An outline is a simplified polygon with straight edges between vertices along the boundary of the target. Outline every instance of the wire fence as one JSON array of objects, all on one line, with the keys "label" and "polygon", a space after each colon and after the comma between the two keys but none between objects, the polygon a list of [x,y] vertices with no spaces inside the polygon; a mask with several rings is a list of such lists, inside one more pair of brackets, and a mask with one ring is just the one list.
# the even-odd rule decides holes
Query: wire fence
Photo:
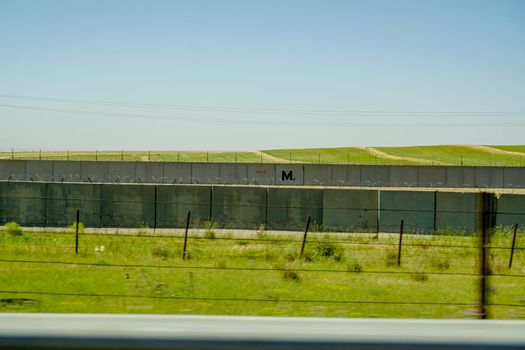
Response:
[{"label": "wire fence", "polygon": [[[342,238],[336,233],[328,235],[311,234],[311,216],[305,220],[304,233],[276,233],[254,232],[246,236],[221,236],[210,228],[202,232],[192,228],[190,212],[186,217],[185,229],[174,234],[82,233],[79,212],[77,210],[75,224],[68,231],[46,232],[27,232],[22,242],[14,236],[4,235],[1,249],[4,253],[0,263],[14,265],[44,265],[75,266],[81,268],[111,269],[142,269],[215,273],[214,271],[234,274],[236,283],[226,295],[150,295],[131,293],[111,293],[100,291],[89,292],[65,290],[36,290],[17,288],[0,290],[1,295],[25,295],[58,296],[78,298],[112,298],[191,301],[250,303],[338,304],[448,307],[468,307],[477,310],[474,315],[481,318],[488,318],[492,308],[513,308],[522,309],[525,305],[525,298],[492,298],[493,287],[514,288],[523,284],[525,273],[524,258],[521,253],[525,248],[522,234],[516,225],[503,233],[491,228],[487,210],[482,212],[480,234],[463,237],[446,236],[447,243],[431,241],[436,236],[406,235],[404,220],[399,221],[399,233],[385,236],[351,234]],[[248,297],[236,294],[235,290],[247,276],[238,273],[278,273],[293,279],[299,274],[321,276],[336,274],[344,277],[355,276],[366,279],[383,275],[398,279],[404,276],[424,280],[430,276],[437,278],[462,278],[478,285],[478,300],[455,300],[453,295],[440,300],[414,300],[406,294],[404,299],[384,300],[369,298],[295,298],[288,296],[261,297],[256,295]],[[171,258],[162,259],[162,263],[149,263],[83,261],[103,243],[115,250],[114,254],[125,252],[139,259],[144,257],[134,251],[154,249],[160,245],[168,250],[179,250],[169,253]],[[335,263],[336,268],[320,268],[312,259],[312,252],[319,252],[319,246],[324,257],[336,257],[339,250],[344,254],[356,254],[359,250],[365,255],[358,255],[365,260],[367,255],[373,256],[375,248],[389,249],[390,262],[385,265],[371,263],[369,268],[364,268],[365,261],[356,261],[347,265]],[[427,270],[418,265],[421,254],[427,255],[438,254],[444,250],[453,250],[443,256],[448,259],[461,255],[470,263],[454,271],[447,271],[449,266],[442,266],[443,271]],[[255,266],[241,264],[262,258],[269,247],[278,247],[285,243],[295,246],[295,252],[279,251],[300,264],[292,266]],[[29,259],[17,257],[26,249],[33,254],[44,251],[44,257],[55,256],[49,247],[56,247],[59,259]],[[231,246],[221,246],[222,242],[240,243],[253,249],[249,255],[245,249],[235,254]],[[223,258],[236,258],[240,266],[228,266],[221,263]],[[512,282],[498,283],[501,278],[513,280]],[[19,246],[13,253],[10,246]],[[70,254],[65,254],[63,249],[70,250]],[[202,249],[210,249],[205,255]],[[520,253],[519,258],[515,257],[516,251]],[[502,242],[511,244],[503,247]],[[55,237],[66,238],[57,241]],[[457,240],[463,244],[453,243]]]},{"label": "wire fence", "polygon": [[520,167],[525,166],[525,153],[516,152],[504,153],[467,153],[463,154],[455,152],[443,153],[404,153],[397,151],[392,154],[364,149],[340,151],[336,154],[304,150],[297,152],[288,152],[284,151],[270,152],[201,151],[123,151],[85,151],[26,149],[0,149],[0,159],[25,160],[71,160],[94,161],[138,161],[161,162],[191,162],[214,163],[257,163],[272,164],[279,163],[302,164],[353,164],[376,165],[431,165],[436,166],[443,165],[466,166],[513,166]]}]

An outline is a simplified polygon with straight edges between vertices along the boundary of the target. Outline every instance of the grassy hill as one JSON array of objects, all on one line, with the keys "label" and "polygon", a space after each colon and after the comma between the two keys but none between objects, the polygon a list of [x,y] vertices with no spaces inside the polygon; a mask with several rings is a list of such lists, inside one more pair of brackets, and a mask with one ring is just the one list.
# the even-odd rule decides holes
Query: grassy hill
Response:
[{"label": "grassy hill", "polygon": [[202,162],[216,162],[285,163],[360,164],[401,165],[486,165],[509,166],[525,166],[525,145],[505,146],[444,145],[437,146],[383,147],[308,148],[304,149],[281,149],[237,152],[231,151],[88,151],[44,151],[0,152],[0,159],[89,160],[159,161]]}]

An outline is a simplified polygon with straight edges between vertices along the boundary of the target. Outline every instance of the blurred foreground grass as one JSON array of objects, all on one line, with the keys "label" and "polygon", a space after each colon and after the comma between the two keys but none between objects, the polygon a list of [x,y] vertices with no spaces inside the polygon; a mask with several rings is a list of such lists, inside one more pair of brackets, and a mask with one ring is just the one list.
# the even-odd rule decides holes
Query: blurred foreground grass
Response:
[{"label": "blurred foreground grass", "polygon": [[[183,241],[181,231],[168,235],[155,235],[148,233],[117,235],[87,233],[80,236],[79,254],[74,253],[75,239],[71,232],[26,232],[18,236],[0,233],[0,311],[10,312],[145,313],[344,317],[476,318],[478,295],[478,238],[471,236],[454,236],[408,235],[404,236],[401,268],[397,266],[397,235],[390,235],[318,233],[309,235],[304,255],[299,257],[302,233],[291,234],[256,231],[239,235],[235,232],[215,231],[192,232],[188,241],[188,259],[181,260]],[[489,303],[522,305],[489,307],[491,317],[508,319],[525,318],[525,277],[490,276]],[[509,250],[491,248],[490,265],[492,274],[525,275],[525,253],[523,249],[516,250],[512,270],[508,269]],[[509,230],[499,230],[490,241],[493,247],[510,247],[512,237]],[[516,246],[525,247],[525,238],[521,231]]]}]

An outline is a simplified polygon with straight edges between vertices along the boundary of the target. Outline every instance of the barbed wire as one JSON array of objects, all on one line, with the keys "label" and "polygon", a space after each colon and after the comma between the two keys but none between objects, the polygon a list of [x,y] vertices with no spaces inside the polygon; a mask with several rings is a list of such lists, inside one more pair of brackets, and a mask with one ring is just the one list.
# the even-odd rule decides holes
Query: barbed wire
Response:
[{"label": "barbed wire", "polygon": [[505,160],[498,159],[497,155],[488,153],[475,159],[465,154],[458,153],[449,155],[445,155],[437,153],[403,153],[395,152],[393,159],[374,154],[365,149],[359,150],[346,150],[335,157],[330,156],[319,151],[313,151],[309,153],[301,152],[300,157],[293,152],[280,152],[279,156],[274,156],[270,153],[258,154],[254,152],[244,151],[230,151],[221,154],[213,151],[190,152],[184,151],[160,151],[156,150],[134,151],[119,150],[107,151],[58,150],[40,149],[26,149],[4,148],[0,151],[0,157],[12,160],[45,160],[52,161],[56,160],[93,161],[124,161],[161,162],[194,163],[198,162],[209,163],[242,164],[244,160],[250,161],[254,164],[292,164],[309,165],[313,164],[342,165],[419,165],[434,166],[438,165],[455,166],[501,166],[520,167],[525,165],[525,154],[511,153],[505,155]]},{"label": "barbed wire", "polygon": [[[218,236],[208,237],[204,235],[197,235],[193,234],[188,236],[189,239],[194,240],[221,241],[230,241],[245,242],[250,244],[257,243],[301,243],[303,239],[292,239],[280,238],[274,239],[266,238],[222,237]],[[132,237],[137,238],[141,241],[133,243],[129,242],[120,244],[131,246],[137,244],[143,244],[143,240],[150,240],[154,243],[159,243],[159,239],[171,240],[175,239],[179,240],[184,239],[184,235],[156,235],[113,233],[82,233],[80,237]],[[370,242],[357,242],[329,239],[325,237],[321,237],[311,236],[308,241],[310,244],[323,243],[327,243],[343,245],[364,246],[393,247],[398,247],[400,243],[396,242],[391,243],[368,241]],[[479,245],[441,244],[411,243],[404,241],[403,247],[427,249],[426,248],[461,249],[480,249]],[[36,232],[28,231],[24,234],[37,235],[48,234],[68,236],[73,237],[74,232],[51,232],[47,231],[43,232]],[[488,243],[485,248],[496,250],[525,250],[525,247],[517,246],[513,247],[493,246]],[[7,245],[12,244],[27,244],[24,242],[2,242]],[[395,234],[389,234],[393,236],[387,238],[396,241],[399,237]],[[475,240],[477,236],[471,236],[467,238]],[[422,237],[417,235],[412,239],[416,239]],[[295,234],[299,238],[302,233]],[[356,240],[363,237],[355,237]],[[314,235],[319,233],[312,232]],[[405,235],[411,236],[409,233]],[[369,239],[377,239],[373,237]]]},{"label": "barbed wire", "polygon": [[[260,298],[213,298],[209,297],[169,296],[152,296],[138,295],[116,294],[73,293],[61,292],[29,291],[5,290],[0,290],[0,293],[19,294],[49,295],[83,297],[104,297],[127,298],[150,299],[173,300],[190,300],[213,301],[230,301],[253,302],[279,302],[302,303],[312,303],[321,304],[325,303],[332,304],[380,304],[403,305],[428,305],[451,306],[476,306],[479,304],[473,303],[432,302],[395,301],[373,301],[351,300],[324,300],[302,299]],[[525,307],[525,305],[513,304],[491,304],[494,306],[508,306]]]},{"label": "barbed wire", "polygon": [[[462,276],[479,277],[480,273],[456,272],[416,271],[390,271],[368,270],[352,271],[354,270],[322,269],[286,268],[273,267],[271,268],[245,267],[210,266],[190,265],[186,266],[168,265],[129,264],[94,263],[84,262],[59,261],[37,260],[1,259],[0,262],[11,263],[44,264],[79,266],[102,267],[127,268],[148,268],[171,269],[177,269],[214,270],[237,271],[253,271],[276,272],[284,272],[289,271],[305,273],[333,273],[356,274],[376,274],[413,275],[418,274],[442,276]],[[490,276],[500,277],[525,278],[525,275],[504,273],[489,273]]]}]

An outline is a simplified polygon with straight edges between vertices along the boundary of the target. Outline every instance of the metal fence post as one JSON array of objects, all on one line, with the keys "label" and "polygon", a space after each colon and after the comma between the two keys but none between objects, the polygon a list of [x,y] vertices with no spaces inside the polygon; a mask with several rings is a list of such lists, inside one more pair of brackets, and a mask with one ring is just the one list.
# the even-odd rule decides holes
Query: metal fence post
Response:
[{"label": "metal fence post", "polygon": [[75,254],[78,254],[79,240],[79,215],[80,211],[81,210],[77,209],[76,214],[76,222],[75,239]]},{"label": "metal fence post", "polygon": [[488,267],[487,252],[488,234],[487,230],[488,222],[488,216],[487,214],[489,193],[482,193],[482,209],[483,207],[482,216],[481,234],[480,251],[480,291],[480,318],[484,319],[488,318],[487,309],[486,310],[487,302],[488,278]]},{"label": "metal fence post", "polygon": [[311,216],[308,216],[307,221],[305,228],[305,230],[301,247],[300,256],[301,257],[302,257],[304,252],[307,236],[308,231],[309,229],[311,218]]},{"label": "metal fence post", "polygon": [[518,227],[518,224],[515,224],[513,232],[513,238],[511,248],[509,263],[509,269],[511,269],[512,265],[514,252],[516,239]]},{"label": "metal fence post", "polygon": [[187,216],[186,224],[185,229],[184,241],[183,248],[183,252],[182,259],[184,260],[186,259],[187,251],[187,244],[189,225],[190,221],[191,211],[188,211]]},{"label": "metal fence post", "polygon": [[397,266],[400,266],[401,262],[402,245],[402,241],[404,228],[404,220],[401,220],[400,225],[399,241],[398,248],[397,262]]}]

